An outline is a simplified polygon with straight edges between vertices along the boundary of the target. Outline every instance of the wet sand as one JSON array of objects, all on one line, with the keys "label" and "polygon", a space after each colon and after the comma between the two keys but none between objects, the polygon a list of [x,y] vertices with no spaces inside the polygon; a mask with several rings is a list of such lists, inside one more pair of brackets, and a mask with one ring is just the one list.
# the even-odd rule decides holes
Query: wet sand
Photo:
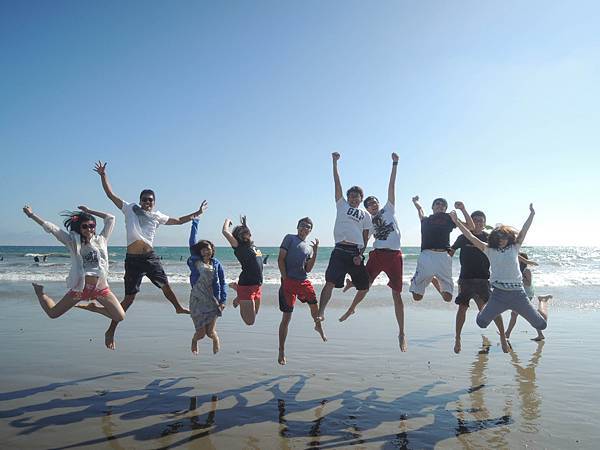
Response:
[{"label": "wet sand", "polygon": [[[46,318],[26,286],[3,286],[0,290],[1,305],[0,438],[3,448],[228,448],[284,449],[377,448],[596,448],[600,433],[597,351],[599,336],[597,311],[551,308],[546,342],[537,343],[530,340],[536,333],[521,319],[512,337],[513,353],[503,355],[494,327],[479,331],[474,322],[476,308],[471,307],[463,333],[462,354],[452,353],[455,305],[445,305],[433,294],[417,305],[406,300],[406,329],[409,347],[408,353],[399,352],[394,312],[385,290],[375,291],[343,325],[336,321],[349,303],[350,295],[335,294],[324,325],[330,340],[324,344],[312,328],[307,305],[297,305],[287,341],[287,366],[277,365],[277,329],[281,315],[274,305],[275,291],[272,286],[264,290],[267,298],[254,327],[243,326],[238,311],[228,307],[218,324],[223,350],[213,356],[209,341],[200,341],[200,354],[194,358],[189,349],[193,328],[190,317],[175,315],[170,305],[159,298],[153,288],[146,285],[117,332],[117,351],[106,350],[102,341],[107,322],[103,317],[75,309],[56,321]],[[62,285],[47,287],[52,296],[62,294]],[[188,291],[183,285],[175,290],[185,300]]]}]

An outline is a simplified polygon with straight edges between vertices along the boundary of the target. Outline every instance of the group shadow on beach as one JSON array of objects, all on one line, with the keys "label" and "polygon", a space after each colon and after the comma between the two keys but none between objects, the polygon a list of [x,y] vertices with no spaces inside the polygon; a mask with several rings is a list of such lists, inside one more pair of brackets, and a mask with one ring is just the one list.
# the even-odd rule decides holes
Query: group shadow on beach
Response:
[{"label": "group shadow on beach", "polygon": [[[238,388],[200,395],[190,395],[195,388],[185,382],[196,377],[157,378],[141,389],[100,391],[80,398],[58,397],[48,401],[0,411],[0,419],[9,421],[11,427],[20,429],[19,436],[32,435],[48,427],[76,426],[87,419],[101,419],[101,436],[74,443],[58,442],[69,433],[60,434],[47,446],[62,449],[102,444],[118,449],[127,448],[120,443],[127,439],[144,442],[143,447],[165,449],[186,445],[202,439],[202,448],[217,448],[210,437],[243,425],[277,424],[281,448],[287,448],[290,441],[306,440],[306,448],[315,449],[341,448],[356,445],[380,445],[384,448],[434,448],[436,444],[449,438],[457,438],[468,446],[468,434],[491,429],[492,435],[486,437],[496,445],[510,447],[505,438],[515,421],[535,432],[540,414],[541,401],[537,391],[535,370],[540,360],[544,342],[539,342],[527,365],[522,365],[516,353],[512,351],[512,363],[515,370],[515,382],[521,405],[520,418],[514,420],[512,409],[512,393],[505,399],[502,416],[491,417],[485,402],[486,392],[490,387],[486,373],[490,343],[486,337],[482,337],[482,345],[470,367],[470,387],[437,394],[444,382],[436,381],[393,399],[387,401],[379,394],[384,389],[377,387],[344,391],[327,397],[302,400],[300,395],[311,377],[303,375],[284,375],[266,379]],[[0,402],[14,401],[105,378],[122,378],[132,372],[115,372],[104,375],[0,394]],[[242,438],[244,448],[261,448],[261,437],[253,433]],[[148,420],[148,425],[122,432],[125,421]],[[383,435],[375,429],[387,423],[397,423],[398,432]],[[254,393],[261,393],[257,397],[270,396],[267,400],[258,403],[248,399]],[[303,414],[315,419],[301,420],[294,418]],[[45,413],[35,419],[35,413]]]}]

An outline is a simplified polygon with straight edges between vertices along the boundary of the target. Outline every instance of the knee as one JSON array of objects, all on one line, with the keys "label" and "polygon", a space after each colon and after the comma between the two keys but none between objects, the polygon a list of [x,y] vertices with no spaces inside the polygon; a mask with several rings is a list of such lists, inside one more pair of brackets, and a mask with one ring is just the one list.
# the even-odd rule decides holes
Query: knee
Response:
[{"label": "knee", "polygon": [[55,319],[61,316],[55,309],[50,309],[47,313],[47,314],[51,319]]},{"label": "knee", "polygon": [[413,298],[413,300],[418,301],[422,300],[423,296],[424,295],[413,293],[412,292]]},{"label": "knee", "polygon": [[246,325],[251,326],[255,323],[255,318],[253,317],[249,318],[245,318],[243,319]]},{"label": "knee", "polygon": [[443,292],[442,295],[444,301],[448,302],[452,301],[452,294],[448,292]]},{"label": "knee", "polygon": [[535,328],[540,331],[545,330],[547,327],[547,322],[546,320],[542,320]]},{"label": "knee", "polygon": [[122,312],[118,312],[116,316],[112,319],[116,322],[120,322],[123,321],[126,317],[126,315],[124,311]]},{"label": "knee", "polygon": [[486,327],[490,324],[484,320],[480,314],[477,315],[476,321],[477,325],[481,328],[488,328]]}]

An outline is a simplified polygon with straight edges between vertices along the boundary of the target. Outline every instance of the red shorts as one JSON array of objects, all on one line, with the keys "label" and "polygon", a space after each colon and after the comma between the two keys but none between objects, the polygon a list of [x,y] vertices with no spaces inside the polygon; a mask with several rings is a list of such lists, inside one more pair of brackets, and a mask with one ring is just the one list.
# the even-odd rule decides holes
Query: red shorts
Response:
[{"label": "red shorts", "polygon": [[253,285],[245,286],[237,285],[237,296],[239,301],[248,301],[252,300],[252,301],[256,300],[261,301],[261,285]]},{"label": "red shorts", "polygon": [[388,285],[392,290],[402,292],[403,266],[402,252],[399,250],[394,250],[374,249],[369,253],[369,257],[366,266],[370,281],[373,282],[378,275],[383,271],[388,276],[389,280]]},{"label": "red shorts", "polygon": [[289,278],[285,278],[279,290],[279,307],[282,312],[292,312],[297,298],[303,303],[313,304],[317,304],[316,295],[312,284],[308,279],[300,280]]},{"label": "red shorts", "polygon": [[107,297],[111,293],[110,288],[107,287],[103,289],[85,289],[82,291],[77,291],[71,290],[67,293],[72,297],[81,300],[92,300],[100,297],[101,298]]}]

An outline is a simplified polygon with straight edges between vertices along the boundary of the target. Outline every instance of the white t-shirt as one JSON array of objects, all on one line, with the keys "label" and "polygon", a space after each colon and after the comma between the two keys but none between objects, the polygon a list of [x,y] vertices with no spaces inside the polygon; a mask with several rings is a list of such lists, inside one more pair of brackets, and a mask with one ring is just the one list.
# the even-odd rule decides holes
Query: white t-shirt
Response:
[{"label": "white t-shirt", "polygon": [[136,241],[140,240],[152,246],[156,231],[160,224],[164,224],[168,221],[169,217],[158,211],[144,211],[138,204],[123,202],[122,211],[125,217],[127,240],[127,246]]},{"label": "white t-shirt", "polygon": [[520,248],[520,244],[515,244],[501,249],[495,249],[487,247],[485,253],[489,260],[491,273],[490,280],[492,284],[496,283],[510,287],[510,285],[522,285],[522,275],[519,266],[518,255]]},{"label": "white t-shirt", "polygon": [[388,201],[382,210],[381,208],[372,218],[374,243],[373,247],[377,249],[385,249],[400,250],[400,232],[395,215],[394,205]]},{"label": "white t-shirt", "polygon": [[82,244],[80,250],[80,254],[82,258],[84,272],[86,276],[93,276],[100,277],[102,274],[102,270],[100,266],[100,258],[102,257],[100,253],[100,249],[90,243]]},{"label": "white t-shirt", "polygon": [[372,224],[370,215],[366,210],[351,207],[345,199],[341,198],[336,204],[337,214],[334,229],[334,236],[335,244],[344,241],[357,244],[359,248],[364,248],[363,230],[370,230]]}]

